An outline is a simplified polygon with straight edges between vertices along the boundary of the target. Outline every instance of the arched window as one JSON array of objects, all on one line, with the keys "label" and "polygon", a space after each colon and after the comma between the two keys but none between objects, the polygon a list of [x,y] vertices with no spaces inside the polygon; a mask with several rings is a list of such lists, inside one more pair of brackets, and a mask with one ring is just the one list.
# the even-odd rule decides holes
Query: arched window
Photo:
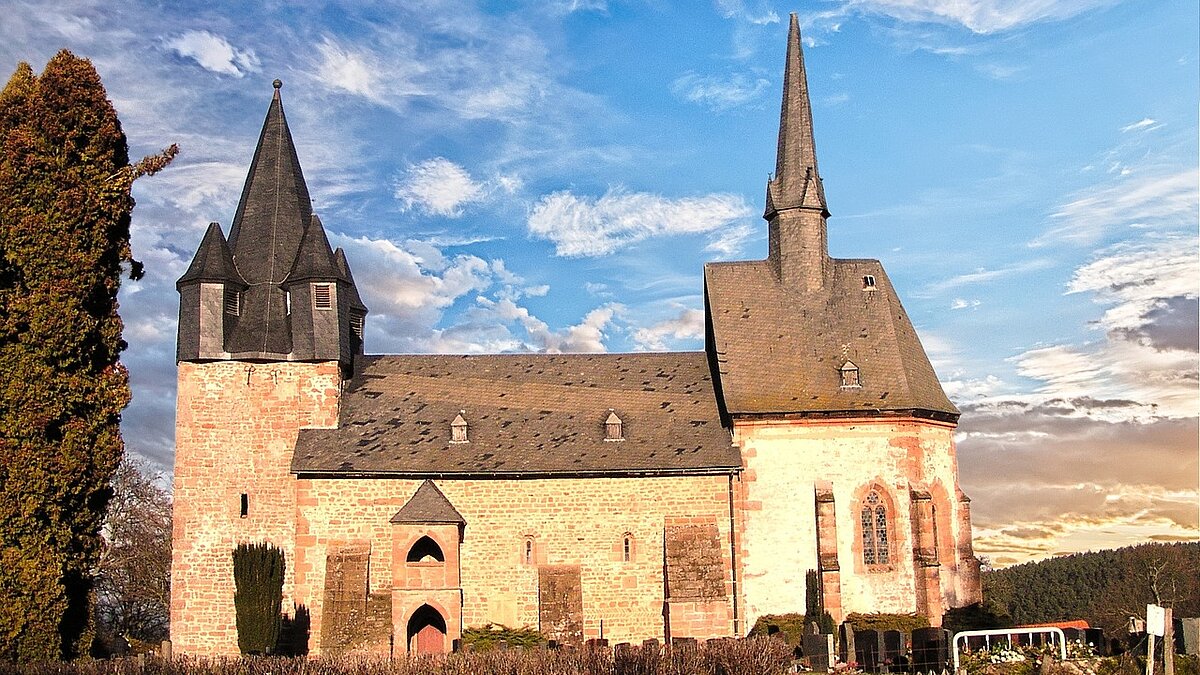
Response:
[{"label": "arched window", "polygon": [[526,536],[522,542],[521,557],[522,563],[528,565],[533,565],[535,558],[535,553],[534,540],[532,536]]},{"label": "arched window", "polygon": [[888,514],[886,505],[877,490],[872,489],[865,499],[860,513],[863,550],[863,562],[867,565],[886,565],[890,563],[888,532]]},{"label": "arched window", "polygon": [[633,560],[634,550],[634,541],[632,535],[627,532],[622,536],[622,562],[629,562]]},{"label": "arched window", "polygon": [[444,562],[445,560],[443,552],[440,546],[429,536],[423,536],[414,543],[407,554],[406,561],[412,563]]}]

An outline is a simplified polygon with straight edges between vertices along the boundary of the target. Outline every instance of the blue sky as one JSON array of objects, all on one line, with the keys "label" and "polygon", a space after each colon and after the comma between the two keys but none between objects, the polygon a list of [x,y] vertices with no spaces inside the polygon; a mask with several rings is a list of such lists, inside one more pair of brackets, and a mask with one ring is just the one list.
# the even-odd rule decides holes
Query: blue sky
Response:
[{"label": "blue sky", "polygon": [[527,2],[284,3],[4,2],[0,63],[11,72],[22,59],[39,68],[62,46],[94,60],[117,108],[136,157],[178,142],[183,152],[169,170],[135,186],[134,251],[148,268],[145,280],[126,283],[121,296],[134,398],[122,426],[129,450],[169,470],[173,452],[175,279],[183,273],[208,221],[229,226],[276,77],[317,211],[349,258],[369,308],[369,352],[697,349],[702,346],[701,264],[707,260],[765,257],[764,189],[774,158],[787,12],[799,12],[803,30],[821,170],[830,208],[830,249],[835,256],[880,258],[897,287],[948,392],[964,412],[958,439],[962,486],[974,500],[977,550],[1000,564],[1151,539],[1198,539],[1198,378],[1197,374],[1199,11],[1194,1],[1040,0],[823,0],[794,5],[748,0],[676,3],[654,0]]}]

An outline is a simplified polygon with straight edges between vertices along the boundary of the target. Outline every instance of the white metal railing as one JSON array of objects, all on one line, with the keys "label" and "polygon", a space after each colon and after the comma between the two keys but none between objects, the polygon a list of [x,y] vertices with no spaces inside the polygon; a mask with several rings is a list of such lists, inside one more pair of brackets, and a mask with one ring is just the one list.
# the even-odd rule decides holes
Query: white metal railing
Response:
[{"label": "white metal railing", "polygon": [[961,638],[965,644],[967,638],[976,637],[984,637],[986,649],[990,651],[993,637],[1006,638],[1008,647],[1012,648],[1014,635],[1050,634],[1052,643],[1057,640],[1060,652],[1060,660],[1066,660],[1067,656],[1065,635],[1061,629],[1056,627],[1032,627],[1030,628],[1015,628],[965,631],[956,633],[953,638],[954,654],[953,658],[954,672],[958,673],[960,666],[960,655],[959,642]]}]

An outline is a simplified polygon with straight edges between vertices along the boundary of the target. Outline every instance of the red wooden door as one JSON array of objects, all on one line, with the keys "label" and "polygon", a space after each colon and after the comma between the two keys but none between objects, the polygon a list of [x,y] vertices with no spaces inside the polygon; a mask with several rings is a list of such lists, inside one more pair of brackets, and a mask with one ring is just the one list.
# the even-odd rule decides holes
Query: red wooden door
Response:
[{"label": "red wooden door", "polygon": [[417,632],[414,638],[415,653],[420,654],[439,654],[444,653],[445,637],[444,632],[437,627],[431,624],[425,626]]}]

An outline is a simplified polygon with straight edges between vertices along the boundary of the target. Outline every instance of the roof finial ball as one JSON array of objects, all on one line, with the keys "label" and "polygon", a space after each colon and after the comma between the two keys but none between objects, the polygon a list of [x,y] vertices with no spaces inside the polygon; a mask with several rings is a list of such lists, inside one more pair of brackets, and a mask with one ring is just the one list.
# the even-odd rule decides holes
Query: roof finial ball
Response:
[{"label": "roof finial ball", "polygon": [[272,84],[274,88],[274,89],[279,90],[283,85],[282,81],[279,79],[275,79]]}]

